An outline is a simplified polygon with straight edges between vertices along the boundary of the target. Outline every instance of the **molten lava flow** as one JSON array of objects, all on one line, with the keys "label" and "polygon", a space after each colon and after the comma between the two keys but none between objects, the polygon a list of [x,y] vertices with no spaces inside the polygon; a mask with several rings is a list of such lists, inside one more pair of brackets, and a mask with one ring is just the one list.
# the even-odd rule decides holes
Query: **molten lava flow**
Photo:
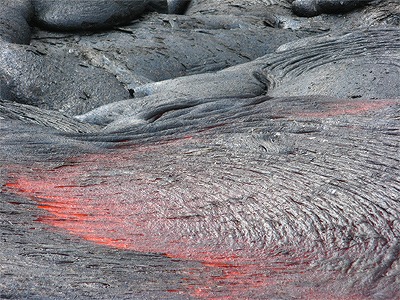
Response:
[{"label": "molten lava flow", "polygon": [[[310,299],[341,299],[341,296],[329,296],[330,290],[324,288],[324,274],[315,273],[310,263],[316,261],[313,255],[302,249],[281,249],[282,245],[263,242],[269,240],[269,236],[261,236],[255,241],[249,241],[254,227],[261,226],[256,220],[268,219],[268,211],[256,210],[251,214],[246,215],[249,203],[238,201],[227,201],[227,199],[246,199],[244,193],[250,194],[257,198],[260,189],[265,193],[269,191],[264,189],[270,179],[267,175],[258,183],[260,176],[251,171],[240,177],[242,173],[235,174],[229,166],[231,162],[224,152],[218,153],[208,146],[213,140],[199,142],[194,135],[183,139],[149,145],[136,145],[118,147],[111,153],[80,155],[57,169],[43,163],[31,166],[15,165],[8,168],[9,179],[5,191],[34,199],[40,209],[47,211],[46,215],[39,218],[40,222],[59,228],[92,242],[111,247],[149,253],[159,253],[171,258],[201,262],[199,268],[187,269],[187,281],[182,289],[197,297],[212,299],[241,299],[256,298],[260,295],[303,297]],[[302,112],[296,115],[319,118],[341,114],[355,114],[386,107],[390,102],[357,101],[340,107],[334,105],[322,113]],[[236,175],[240,184],[229,183],[226,178]],[[242,223],[237,225],[231,215],[243,218]],[[220,173],[218,163],[227,165],[224,173]],[[230,233],[247,231],[251,234],[239,236]],[[358,299],[357,295],[346,295],[342,299]],[[256,176],[246,182],[246,176]],[[336,277],[332,270],[328,277]],[[263,246],[254,246],[251,242],[258,243]],[[247,218],[253,218],[252,224]]]},{"label": "molten lava flow", "polygon": [[[288,287],[297,286],[296,294],[301,295],[308,294],[310,299],[326,298],[327,295],[318,293],[318,288],[300,286],[306,276],[311,282],[313,273],[308,271],[310,258],[306,253],[303,257],[278,255],[264,249],[255,249],[242,244],[240,249],[233,249],[213,237],[188,235],[185,231],[186,227],[195,226],[200,216],[185,216],[169,217],[175,209],[174,197],[169,198],[153,187],[165,179],[158,176],[150,176],[139,162],[142,155],[149,155],[149,148],[145,151],[138,149],[119,149],[116,153],[92,156],[86,155],[75,159],[78,163],[52,170],[38,168],[34,169],[15,166],[10,175],[11,180],[6,186],[9,191],[27,197],[31,197],[38,203],[38,207],[49,213],[39,218],[40,222],[63,229],[88,241],[111,247],[149,253],[159,253],[175,259],[198,261],[202,264],[197,268],[188,269],[186,273],[186,282],[178,292],[186,292],[196,297],[211,299],[241,299],[252,298],[262,293],[278,294]],[[132,160],[136,163],[137,172],[132,169]],[[208,223],[201,222],[202,227]]]}]

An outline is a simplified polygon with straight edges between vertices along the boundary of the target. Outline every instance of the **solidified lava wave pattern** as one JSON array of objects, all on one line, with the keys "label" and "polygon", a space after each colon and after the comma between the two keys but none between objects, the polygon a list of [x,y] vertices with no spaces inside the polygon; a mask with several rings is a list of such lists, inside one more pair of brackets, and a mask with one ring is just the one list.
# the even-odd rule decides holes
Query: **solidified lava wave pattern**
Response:
[{"label": "solidified lava wave pattern", "polygon": [[[345,136],[331,119],[314,130],[296,131],[291,127],[286,130],[279,126],[269,127],[267,132],[247,134],[245,122],[241,132],[233,132],[233,127],[223,133],[218,127],[186,137],[148,144],[128,143],[116,150],[95,154],[85,154],[72,158],[55,168],[42,162],[29,166],[17,165],[9,166],[6,190],[36,200],[40,208],[48,212],[40,221],[96,243],[127,250],[160,253],[171,258],[201,262],[199,268],[188,270],[186,284],[182,291],[201,298],[229,299],[254,298],[258,295],[277,295],[315,299],[362,299],[362,286],[355,292],[350,288],[357,283],[357,274],[351,284],[346,276],[354,272],[369,272],[371,255],[376,263],[387,264],[395,262],[400,213],[396,204],[398,192],[393,181],[384,176],[390,166],[399,166],[393,147],[380,148],[381,142],[396,144],[396,136],[368,133],[369,139],[365,140],[364,118],[358,117]],[[349,153],[346,144],[356,145]],[[326,138],[324,130],[329,131],[330,142]],[[388,267],[386,277],[394,276]],[[301,112],[308,119],[313,113]],[[249,120],[250,127],[260,120]],[[235,143],[248,146],[242,148],[234,147]],[[342,281],[350,286],[341,286]],[[380,228],[379,234],[373,228]]]}]

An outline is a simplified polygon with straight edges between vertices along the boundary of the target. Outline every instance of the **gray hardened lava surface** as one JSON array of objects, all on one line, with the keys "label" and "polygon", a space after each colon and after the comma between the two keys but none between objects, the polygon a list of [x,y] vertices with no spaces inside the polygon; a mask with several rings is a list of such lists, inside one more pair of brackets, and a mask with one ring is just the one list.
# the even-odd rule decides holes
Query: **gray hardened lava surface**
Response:
[{"label": "gray hardened lava surface", "polygon": [[1,0],[0,9],[0,299],[400,299],[400,3],[396,0],[144,0]]}]

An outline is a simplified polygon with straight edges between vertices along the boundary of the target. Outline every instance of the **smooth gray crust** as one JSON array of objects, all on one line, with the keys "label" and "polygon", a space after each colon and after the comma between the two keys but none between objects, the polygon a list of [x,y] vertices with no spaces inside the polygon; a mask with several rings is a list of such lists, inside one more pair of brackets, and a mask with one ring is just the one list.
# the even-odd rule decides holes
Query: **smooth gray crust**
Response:
[{"label": "smooth gray crust", "polygon": [[145,83],[164,80],[189,75],[215,71],[252,60],[267,53],[271,53],[284,43],[295,40],[303,36],[310,36],[309,32],[295,32],[271,27],[262,23],[262,19],[230,16],[197,16],[191,17],[160,14],[144,17],[140,22],[122,27],[112,31],[78,36],[76,35],[39,33],[33,37],[32,44],[52,50],[52,44],[62,41],[66,51],[74,51],[85,64],[91,64],[105,69],[112,74],[130,90]]},{"label": "smooth gray crust", "polygon": [[292,8],[295,14],[300,16],[311,17],[316,16],[323,13],[343,13],[348,12],[356,8],[364,6],[373,1],[374,0],[296,0],[292,2]]},{"label": "smooth gray crust", "polygon": [[164,11],[168,10],[167,5],[167,0],[125,0],[121,1],[111,0],[102,0],[98,1],[86,0],[62,0],[58,1],[50,0],[32,0],[35,10],[35,17],[37,24],[46,28],[54,30],[90,30],[111,28],[112,26],[124,24],[140,16],[146,11],[153,9],[160,11]]},{"label": "smooth gray crust", "polygon": [[0,71],[0,75],[8,86],[13,100],[24,104],[28,104],[47,109],[57,110],[72,115],[88,111],[96,107],[101,103],[105,104],[113,101],[114,97],[121,99],[129,98],[129,92],[110,74],[99,68],[84,64],[72,53],[61,51],[55,55],[31,46],[8,44],[4,44],[0,52],[0,63],[2,67]]},{"label": "smooth gray crust", "polygon": [[191,1],[192,0],[167,0],[168,2],[168,13],[173,14],[184,14],[187,8]]},{"label": "smooth gray crust", "polygon": [[30,40],[30,36],[31,32],[30,28],[28,24],[30,22],[33,15],[33,7],[29,0],[6,0],[2,1],[2,5],[0,13],[0,42],[3,41],[11,43],[17,43],[28,44]]}]

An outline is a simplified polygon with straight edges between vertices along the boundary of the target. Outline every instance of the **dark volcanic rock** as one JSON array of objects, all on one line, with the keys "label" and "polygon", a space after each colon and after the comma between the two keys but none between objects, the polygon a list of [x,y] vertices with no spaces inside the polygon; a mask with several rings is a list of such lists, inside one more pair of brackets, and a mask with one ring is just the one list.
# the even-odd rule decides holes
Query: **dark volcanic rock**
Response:
[{"label": "dark volcanic rock", "polygon": [[126,23],[138,17],[151,8],[159,9],[161,11],[168,11],[167,0],[102,0],[98,1],[86,0],[82,0],[78,1],[74,0],[61,0],[57,1],[51,0],[32,0],[35,10],[35,17],[36,21],[39,25],[49,29],[58,30],[74,30],[97,29],[103,29]]},{"label": "dark volcanic rock", "polygon": [[33,1],[36,17],[30,1],[6,1],[0,5],[0,298],[17,299],[400,299],[400,152],[400,37],[400,4],[398,0],[372,1],[212,0],[172,1]]},{"label": "dark volcanic rock", "polygon": [[33,14],[33,8],[29,0],[6,0],[2,1],[0,13],[0,42],[3,41],[13,43],[23,43],[28,44],[30,40],[30,35],[31,31],[28,23],[31,19]]},{"label": "dark volcanic rock", "polygon": [[310,17],[318,15],[322,13],[342,13],[350,11],[358,7],[361,7],[373,1],[374,0],[296,0],[292,2],[292,6],[293,10],[297,15]]},{"label": "dark volcanic rock", "polygon": [[157,111],[170,110],[188,103],[212,102],[216,98],[230,97],[235,98],[252,97],[264,94],[275,96],[323,95],[341,98],[394,98],[400,95],[400,87],[397,80],[400,76],[399,61],[398,57],[400,42],[397,29],[371,29],[349,33],[339,36],[328,36],[304,39],[290,44],[283,45],[276,53],[267,55],[248,63],[229,68],[210,74],[201,74],[147,84],[136,88],[136,95],[144,97],[117,102],[96,109],[80,117],[81,120],[104,125],[110,123],[107,128],[111,130],[118,130],[139,122],[146,122],[153,119],[148,117],[150,111]]},{"label": "dark volcanic rock", "polygon": [[85,64],[72,53],[57,50],[57,55],[48,52],[44,49],[40,50],[31,46],[4,44],[0,51],[0,75],[8,86],[13,99],[18,102],[48,109],[58,110],[71,115],[86,112],[100,105],[129,97],[129,92],[110,74],[101,69]]},{"label": "dark volcanic rock", "polygon": [[189,75],[215,71],[252,60],[258,57],[274,51],[281,45],[304,36],[310,36],[309,32],[294,32],[290,30],[283,30],[264,24],[261,18],[240,17],[219,15],[215,16],[198,16],[190,17],[186,16],[160,15],[149,15],[140,22],[119,28],[113,31],[82,35],[70,35],[41,32],[35,35],[32,44],[42,48],[44,43],[51,52],[52,45],[56,44],[79,55],[84,62],[104,69],[113,74],[130,90],[145,83],[164,80]]}]

